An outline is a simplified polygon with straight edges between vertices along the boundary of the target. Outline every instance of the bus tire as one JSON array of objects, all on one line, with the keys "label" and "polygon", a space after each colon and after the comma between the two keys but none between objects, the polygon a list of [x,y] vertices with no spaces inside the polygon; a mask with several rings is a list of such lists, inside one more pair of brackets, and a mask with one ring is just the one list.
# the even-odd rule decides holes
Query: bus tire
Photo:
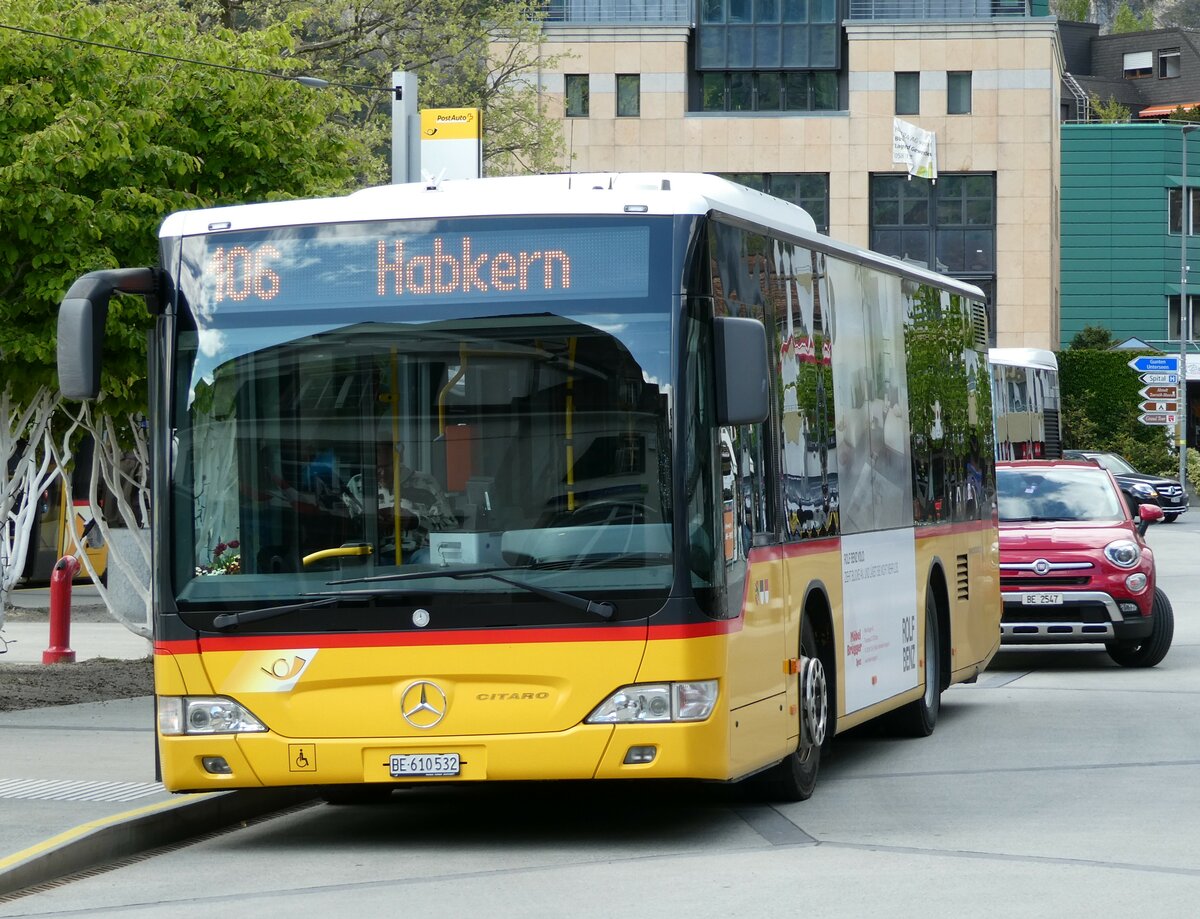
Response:
[{"label": "bus tire", "polygon": [[889,716],[888,723],[898,735],[913,737],[927,737],[934,731],[940,710],[941,682],[941,663],[940,648],[941,637],[938,630],[938,613],[933,584],[927,585],[925,604],[925,638],[924,647],[925,671],[925,690],[922,696],[898,709]]},{"label": "bus tire", "polygon": [[328,804],[337,806],[381,804],[390,799],[394,786],[386,784],[348,784],[326,786],[321,789],[321,796]]},{"label": "bus tire", "polygon": [[827,731],[831,730],[829,691],[825,669],[809,618],[806,614],[801,627],[800,722],[800,736],[796,750],[762,775],[761,782],[764,794],[772,800],[789,801],[807,800],[815,790],[823,747],[828,741]]}]

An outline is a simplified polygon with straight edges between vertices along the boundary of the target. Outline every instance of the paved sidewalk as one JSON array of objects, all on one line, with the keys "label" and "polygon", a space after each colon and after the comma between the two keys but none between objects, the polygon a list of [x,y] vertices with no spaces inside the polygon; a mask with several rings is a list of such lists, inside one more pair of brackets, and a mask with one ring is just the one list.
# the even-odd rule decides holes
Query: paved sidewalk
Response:
[{"label": "paved sidewalk", "polygon": [[[133,633],[110,616],[93,585],[75,585],[72,591],[72,614],[69,632],[68,648],[74,651],[76,661],[100,658],[136,660],[152,655],[152,642]],[[0,665],[42,663],[42,654],[49,646],[49,589],[44,586],[13,591],[10,597],[14,610],[10,611],[0,632]]]},{"label": "paved sidewalk", "polygon": [[[61,706],[0,713],[0,900],[12,892],[286,807],[302,799],[293,792],[270,791],[187,795],[168,794],[155,777],[154,709],[152,696],[133,699]],[[117,622],[74,622],[70,642],[78,660],[99,657],[136,659],[149,655],[151,644]],[[20,621],[9,620],[0,635],[10,642],[7,653],[0,653],[0,669],[9,664],[39,663],[48,642],[48,620],[23,616]],[[39,599],[34,592],[21,591],[13,605],[37,611]]]}]

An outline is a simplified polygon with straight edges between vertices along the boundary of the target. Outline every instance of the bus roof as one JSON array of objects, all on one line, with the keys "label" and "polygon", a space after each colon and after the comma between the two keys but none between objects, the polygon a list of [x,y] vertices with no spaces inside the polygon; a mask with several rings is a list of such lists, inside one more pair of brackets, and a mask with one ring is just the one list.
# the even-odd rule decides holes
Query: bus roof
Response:
[{"label": "bus roof", "polygon": [[989,363],[1051,370],[1057,372],[1058,368],[1056,356],[1053,352],[1045,349],[1015,347],[1011,348],[990,348],[988,352]]},{"label": "bus roof", "polygon": [[378,186],[337,197],[269,202],[176,212],[166,218],[160,228],[160,237],[181,237],[228,231],[362,221],[459,217],[545,215],[720,214],[785,233],[816,249],[952,290],[981,301],[985,295],[975,286],[940,275],[919,265],[896,259],[818,234],[812,217],[797,205],[708,173],[581,173],[451,180]]}]

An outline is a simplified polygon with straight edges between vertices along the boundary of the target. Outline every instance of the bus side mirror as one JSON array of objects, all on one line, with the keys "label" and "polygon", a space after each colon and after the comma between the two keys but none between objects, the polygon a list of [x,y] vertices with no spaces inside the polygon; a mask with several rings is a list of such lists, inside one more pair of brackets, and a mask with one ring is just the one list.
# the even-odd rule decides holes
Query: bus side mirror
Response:
[{"label": "bus side mirror", "polygon": [[767,345],[765,328],[757,319],[740,317],[719,317],[714,319],[715,370],[716,384],[716,423],[723,426],[759,423],[767,419],[769,412],[769,369],[767,363]]},{"label": "bus side mirror", "polygon": [[57,365],[60,389],[65,398],[81,400],[95,399],[100,393],[104,333],[109,301],[115,292],[142,294],[147,298],[148,307],[157,310],[158,273],[152,268],[102,270],[87,273],[74,282],[60,305],[57,327]]}]

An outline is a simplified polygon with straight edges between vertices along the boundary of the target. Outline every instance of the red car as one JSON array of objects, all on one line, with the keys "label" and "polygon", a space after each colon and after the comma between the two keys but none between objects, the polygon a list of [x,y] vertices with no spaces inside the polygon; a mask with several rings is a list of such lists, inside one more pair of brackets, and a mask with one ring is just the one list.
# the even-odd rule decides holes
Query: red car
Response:
[{"label": "red car", "polygon": [[1132,516],[1110,472],[1089,462],[1027,460],[996,464],[1000,531],[1000,564],[1003,601],[1002,640],[1004,644],[1103,643],[1112,659],[1125,667],[1156,666],[1169,651],[1173,635],[1173,610],[1167,597],[1155,584],[1154,555],[1143,537],[1149,524],[1164,518],[1159,505],[1140,504],[1136,521]]}]

